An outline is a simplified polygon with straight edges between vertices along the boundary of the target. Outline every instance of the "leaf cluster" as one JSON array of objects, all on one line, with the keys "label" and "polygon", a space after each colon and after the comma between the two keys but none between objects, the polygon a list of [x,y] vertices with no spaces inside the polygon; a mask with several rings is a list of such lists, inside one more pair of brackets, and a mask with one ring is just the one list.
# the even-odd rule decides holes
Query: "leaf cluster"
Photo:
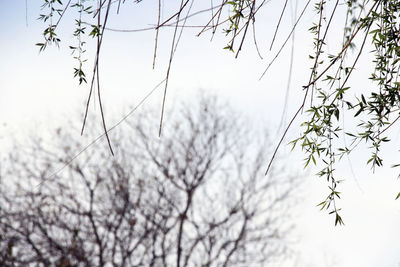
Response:
[{"label": "leaf cluster", "polygon": [[[305,93],[303,107],[306,101],[310,100],[310,106],[306,112],[308,119],[301,124],[305,128],[300,137],[291,142],[293,146],[299,145],[307,156],[305,160],[305,167],[312,161],[316,166],[324,165],[318,175],[325,177],[330,184],[330,192],[326,199],[318,205],[323,209],[328,209],[336,215],[335,224],[342,224],[343,222],[338,212],[341,209],[336,207],[336,200],[340,198],[340,194],[337,190],[337,185],[341,180],[335,177],[335,165],[344,155],[348,155],[361,143],[366,144],[371,151],[371,156],[365,161],[374,169],[383,166],[383,159],[381,155],[381,146],[390,141],[386,131],[395,124],[400,116],[400,89],[399,85],[400,55],[400,42],[398,23],[400,12],[400,1],[347,1],[347,10],[346,25],[343,30],[343,39],[340,51],[336,54],[325,55],[323,47],[326,47],[325,38],[329,33],[330,26],[336,12],[336,7],[329,6],[324,0],[317,3],[315,7],[316,12],[320,15],[319,20],[309,31],[315,36],[314,43],[314,54],[309,57],[315,62],[311,69],[310,82],[304,87]],[[360,88],[356,85],[350,85],[349,80],[354,71],[361,56],[368,52],[364,51],[366,46],[372,46],[374,59],[371,65],[373,68],[368,79],[372,82],[368,88]],[[344,119],[352,113],[353,130],[344,130]],[[350,139],[350,145],[346,141],[346,137]],[[361,89],[361,93],[354,93]]]}]

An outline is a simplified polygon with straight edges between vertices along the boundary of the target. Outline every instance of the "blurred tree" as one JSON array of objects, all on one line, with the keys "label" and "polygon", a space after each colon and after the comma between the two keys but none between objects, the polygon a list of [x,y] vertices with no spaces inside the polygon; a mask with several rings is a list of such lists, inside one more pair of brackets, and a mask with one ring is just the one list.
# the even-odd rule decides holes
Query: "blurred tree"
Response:
[{"label": "blurred tree", "polygon": [[286,235],[292,226],[288,220],[289,214],[288,210],[297,184],[295,177],[283,169],[274,169],[266,180],[262,168],[269,145],[268,140],[246,130],[248,125],[227,106],[217,103],[215,98],[203,97],[196,105],[184,106],[173,116],[174,121],[166,124],[163,139],[152,136],[151,122],[158,120],[149,112],[143,113],[134,121],[128,122],[131,131],[118,131],[113,136],[116,156],[110,160],[106,147],[100,147],[94,152],[86,152],[50,179],[45,179],[57,165],[66,163],[73,154],[81,145],[81,140],[73,136],[70,130],[58,129],[53,137],[54,143],[49,144],[37,136],[30,147],[16,147],[9,156],[0,187],[0,266],[237,266],[265,266],[269,261],[278,260],[286,255]]}]

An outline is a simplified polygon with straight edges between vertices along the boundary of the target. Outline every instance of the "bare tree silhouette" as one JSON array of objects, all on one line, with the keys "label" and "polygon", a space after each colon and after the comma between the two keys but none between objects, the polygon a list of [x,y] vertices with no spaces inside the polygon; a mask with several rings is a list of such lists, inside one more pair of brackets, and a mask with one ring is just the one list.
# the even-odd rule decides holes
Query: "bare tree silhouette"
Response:
[{"label": "bare tree silhouette", "polygon": [[110,159],[107,147],[98,147],[95,153],[87,152],[49,180],[44,180],[58,164],[64,164],[81,146],[81,138],[73,136],[65,127],[56,131],[52,145],[37,137],[30,147],[19,147],[9,154],[0,189],[0,265],[5,266],[242,266],[264,266],[268,261],[277,260],[286,255],[286,235],[291,228],[288,218],[291,194],[295,189],[296,179],[283,168],[274,168],[268,176],[264,178],[263,165],[269,144],[265,136],[250,132],[247,124],[226,105],[220,104],[216,98],[203,96],[195,106],[183,105],[175,110],[174,121],[166,123],[162,140],[152,136],[158,118],[149,112],[143,113],[134,121],[128,122],[129,130],[120,130],[112,135],[116,156]]}]

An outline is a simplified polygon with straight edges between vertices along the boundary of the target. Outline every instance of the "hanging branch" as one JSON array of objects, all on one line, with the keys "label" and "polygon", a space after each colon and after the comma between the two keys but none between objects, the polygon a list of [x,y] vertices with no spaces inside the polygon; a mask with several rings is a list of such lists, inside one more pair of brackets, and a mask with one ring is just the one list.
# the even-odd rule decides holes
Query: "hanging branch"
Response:
[{"label": "hanging branch", "polygon": [[260,77],[259,80],[261,80],[271,66],[278,57],[283,49],[286,45],[294,31],[297,26],[298,23],[301,19],[303,15],[311,1],[312,0],[308,0],[301,13],[299,17],[293,27],[291,31],[282,45],[279,50],[276,54]]},{"label": "hanging branch", "polygon": [[155,68],[156,56],[157,52],[158,38],[160,25],[161,11],[161,0],[158,0],[158,15],[156,31],[155,42],[154,48],[153,65],[152,63],[153,69]]},{"label": "hanging branch", "polygon": [[284,6],[280,16],[274,33],[273,38],[271,42],[269,50],[271,51],[277,34],[278,30],[280,27],[281,20],[283,16],[286,9],[286,8],[288,1],[289,0],[286,0],[284,4]]},{"label": "hanging branch", "polygon": [[[178,26],[180,15],[182,11],[189,1],[190,0],[185,1],[185,4],[182,0],[180,10],[173,16],[166,21],[168,21],[174,17],[176,16],[177,20],[172,41],[170,54],[166,77],[165,82],[164,92],[163,96],[161,113],[159,129],[159,137],[161,136],[163,120],[164,116],[165,104],[166,97],[168,85],[170,72],[171,67],[174,54],[175,47],[175,43]],[[165,21],[163,24],[166,23]]]},{"label": "hanging branch", "polygon": [[107,22],[110,9],[111,5],[111,0],[109,0],[105,16],[103,23],[103,27],[101,33],[99,33],[100,27],[101,27],[100,22],[101,13],[100,15],[101,5],[99,7],[97,12],[98,20],[97,29],[94,29],[93,35],[97,35],[97,46],[96,55],[91,85],[85,111],[84,118],[81,131],[82,136],[85,126],[89,107],[94,85],[95,77],[97,77],[97,84],[99,103],[102,121],[104,132],[106,136],[110,151],[112,155],[114,155],[106,126],[105,122],[104,113],[100,92],[100,82],[98,70],[99,59],[101,46],[104,34],[104,28]]}]

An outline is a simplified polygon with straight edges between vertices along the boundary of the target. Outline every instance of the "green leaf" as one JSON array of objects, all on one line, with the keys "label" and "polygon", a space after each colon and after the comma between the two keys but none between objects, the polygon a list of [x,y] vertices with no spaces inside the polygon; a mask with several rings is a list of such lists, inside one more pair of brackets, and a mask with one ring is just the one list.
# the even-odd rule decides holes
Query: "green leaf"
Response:
[{"label": "green leaf", "polygon": [[336,212],[335,223],[335,227],[338,223],[340,225],[344,225],[343,221],[340,215]]},{"label": "green leaf", "polygon": [[366,101],[364,95],[361,95],[362,101],[365,105],[366,103]]}]

